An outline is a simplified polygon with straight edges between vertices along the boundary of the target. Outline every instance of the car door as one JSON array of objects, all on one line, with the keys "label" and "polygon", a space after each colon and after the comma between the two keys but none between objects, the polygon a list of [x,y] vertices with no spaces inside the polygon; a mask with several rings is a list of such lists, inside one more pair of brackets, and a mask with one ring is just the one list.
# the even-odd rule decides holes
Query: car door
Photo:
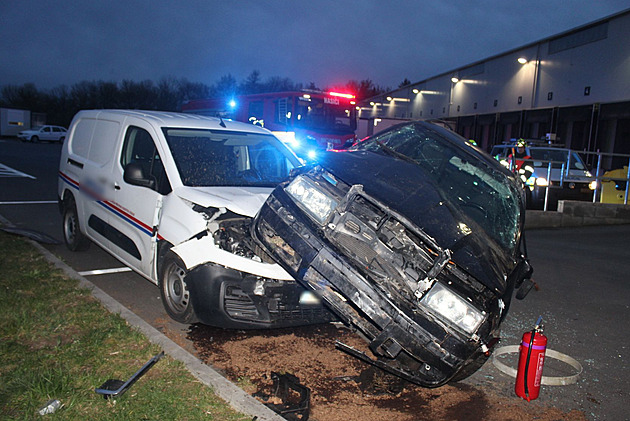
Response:
[{"label": "car door", "polygon": [[61,128],[57,127],[53,127],[52,129],[53,131],[51,140],[57,141],[61,140],[60,139],[63,135]]},{"label": "car door", "polygon": [[81,223],[89,237],[95,242],[106,249],[111,249],[111,240],[115,234],[109,228],[109,222],[111,210],[111,203],[114,199],[114,186],[112,178],[112,171],[121,141],[121,125],[119,121],[105,119],[82,118],[76,125],[72,142],[69,146],[71,152],[64,177],[80,186],[79,190],[80,196],[76,203]]},{"label": "car door", "polygon": [[[149,278],[155,279],[154,262],[158,237],[157,232],[161,215],[162,199],[171,189],[156,142],[157,134],[152,127],[138,119],[127,127],[121,151],[113,171],[114,197],[109,222],[112,229],[119,234],[110,245],[116,255],[128,265]],[[141,168],[144,178],[152,182],[146,185],[138,185],[125,181],[124,170],[131,165]]]},{"label": "car door", "polygon": [[42,140],[49,141],[53,140],[53,135],[52,128],[49,126],[44,126],[40,132],[40,139]]}]

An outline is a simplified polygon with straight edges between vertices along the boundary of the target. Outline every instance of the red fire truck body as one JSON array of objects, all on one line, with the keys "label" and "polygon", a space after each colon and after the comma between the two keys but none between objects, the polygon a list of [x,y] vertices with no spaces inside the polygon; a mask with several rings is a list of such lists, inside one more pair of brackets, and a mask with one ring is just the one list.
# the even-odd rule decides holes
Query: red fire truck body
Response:
[{"label": "red fire truck body", "polygon": [[223,98],[192,100],[182,106],[183,112],[214,116],[260,125],[270,130],[292,147],[298,155],[305,155],[313,150],[336,149],[354,140],[357,123],[355,99],[354,95],[344,93],[311,91],[289,91],[236,96],[229,98]]}]

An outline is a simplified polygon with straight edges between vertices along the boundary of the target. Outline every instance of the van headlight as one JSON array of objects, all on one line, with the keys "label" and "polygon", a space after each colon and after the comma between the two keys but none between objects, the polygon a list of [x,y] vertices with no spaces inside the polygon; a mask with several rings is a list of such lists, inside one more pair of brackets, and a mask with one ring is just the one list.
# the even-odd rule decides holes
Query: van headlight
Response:
[{"label": "van headlight", "polygon": [[469,334],[473,334],[484,320],[484,314],[478,310],[463,298],[453,292],[448,288],[436,282],[433,286],[421,299],[421,303],[447,320]]},{"label": "van headlight", "polygon": [[589,183],[589,189],[592,190],[596,190],[598,186],[598,184],[597,180],[594,180]]},{"label": "van headlight", "polygon": [[304,176],[298,176],[284,189],[305,212],[321,225],[323,225],[338,204],[337,200],[323,191],[314,183]]}]

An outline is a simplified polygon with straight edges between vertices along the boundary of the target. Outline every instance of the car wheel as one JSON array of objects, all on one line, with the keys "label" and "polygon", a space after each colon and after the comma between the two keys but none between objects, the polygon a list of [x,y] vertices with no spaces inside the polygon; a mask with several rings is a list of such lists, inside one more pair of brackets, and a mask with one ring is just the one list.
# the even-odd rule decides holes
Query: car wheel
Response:
[{"label": "car wheel", "polygon": [[86,250],[90,244],[90,240],[81,232],[80,228],[78,215],[74,198],[70,197],[65,201],[63,215],[63,231],[64,241],[68,249],[72,251],[79,251]]},{"label": "car wheel", "polygon": [[63,137],[60,137],[58,141],[59,143],[63,143],[65,139],[65,137],[61,136]]},{"label": "car wheel", "polygon": [[39,140],[38,136],[32,136],[30,140],[31,142],[35,143],[39,141]]},{"label": "car wheel", "polygon": [[166,311],[171,318],[178,322],[187,324],[196,323],[198,320],[195,314],[191,298],[191,292],[188,288],[186,281],[187,271],[184,264],[178,256],[169,250],[166,255],[161,265],[158,283],[162,300]]}]

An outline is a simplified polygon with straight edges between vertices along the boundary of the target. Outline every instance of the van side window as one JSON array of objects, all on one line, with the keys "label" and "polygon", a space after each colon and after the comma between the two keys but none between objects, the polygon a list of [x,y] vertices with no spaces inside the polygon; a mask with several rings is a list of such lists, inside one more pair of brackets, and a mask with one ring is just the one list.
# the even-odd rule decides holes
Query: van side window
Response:
[{"label": "van side window", "polygon": [[163,164],[151,135],[146,130],[131,125],[127,130],[125,138],[120,162],[124,170],[129,163],[136,163],[141,165],[144,175],[148,178],[153,178],[155,182],[154,190],[163,195],[170,193],[172,189],[165,172]]}]

